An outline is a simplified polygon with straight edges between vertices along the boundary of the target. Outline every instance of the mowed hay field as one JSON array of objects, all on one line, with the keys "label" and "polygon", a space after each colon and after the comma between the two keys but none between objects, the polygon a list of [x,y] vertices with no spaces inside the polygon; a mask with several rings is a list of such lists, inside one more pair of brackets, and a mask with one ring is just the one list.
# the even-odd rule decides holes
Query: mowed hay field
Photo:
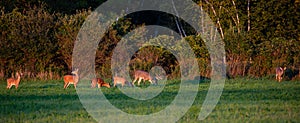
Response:
[{"label": "mowed hay field", "polygon": [[[270,80],[238,79],[231,80],[226,80],[225,87],[219,102],[213,111],[203,122],[286,122],[300,122],[300,82],[294,81],[284,81],[280,83]],[[97,122],[85,111],[72,84],[67,89],[63,89],[63,81],[21,81],[20,85],[17,91],[14,87],[7,91],[5,81],[0,81],[0,121],[4,123],[19,122]],[[162,110],[172,102],[178,91],[180,81],[173,81],[169,80],[165,88],[156,100],[156,103],[152,105],[147,104],[147,99],[145,104],[125,101],[123,100],[128,100],[129,98],[125,96],[116,88],[101,88],[107,99],[114,105],[125,112],[133,114],[149,114]],[[201,82],[199,85],[199,91],[193,105],[188,111],[178,122],[199,122],[197,118],[208,90],[209,82]],[[114,116],[113,118],[118,118],[118,116]]]}]

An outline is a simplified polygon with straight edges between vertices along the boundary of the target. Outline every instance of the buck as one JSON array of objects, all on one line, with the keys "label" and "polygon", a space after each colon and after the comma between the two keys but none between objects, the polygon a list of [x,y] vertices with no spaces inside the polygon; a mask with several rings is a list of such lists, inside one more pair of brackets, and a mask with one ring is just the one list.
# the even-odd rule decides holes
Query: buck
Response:
[{"label": "buck", "polygon": [[71,73],[75,75],[65,75],[64,78],[64,89],[65,89],[71,84],[73,84],[76,89],[77,84],[79,80],[78,69],[74,69],[76,70],[72,71],[73,72]]},{"label": "buck", "polygon": [[21,76],[20,73],[16,72],[16,74],[17,78],[8,78],[7,81],[7,89],[9,89],[14,85],[16,89],[18,88],[20,81]]},{"label": "buck", "polygon": [[140,85],[140,83],[142,80],[147,81],[147,80],[152,84],[157,84],[157,79],[155,77],[151,77],[149,73],[141,70],[136,70],[134,73],[134,78],[135,78],[133,82],[132,83],[133,86],[134,84],[138,79],[138,85]]},{"label": "buck", "polygon": [[117,84],[121,84],[122,86],[123,87],[126,83],[130,86],[132,87],[133,85],[124,78],[116,76],[114,77],[113,78],[114,88]]},{"label": "buck", "polygon": [[91,84],[91,88],[95,88],[97,83],[98,87],[98,88],[103,87],[105,87],[110,88],[110,84],[105,82],[104,81],[103,79],[99,78],[94,78],[93,80],[92,78]]},{"label": "buck", "polygon": [[286,71],[286,67],[282,68],[283,67],[277,67],[276,70],[276,80],[279,82],[281,82],[282,78],[282,74],[283,76],[285,69]]}]

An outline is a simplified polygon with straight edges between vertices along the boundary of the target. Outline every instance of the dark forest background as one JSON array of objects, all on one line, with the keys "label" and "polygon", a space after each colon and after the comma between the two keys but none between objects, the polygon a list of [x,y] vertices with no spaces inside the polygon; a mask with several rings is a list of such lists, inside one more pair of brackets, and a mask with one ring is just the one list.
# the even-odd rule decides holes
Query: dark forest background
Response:
[{"label": "dark forest background", "polygon": [[[299,0],[244,0],[240,1],[234,0],[193,0],[205,11],[206,11],[215,23],[225,43],[227,66],[227,75],[231,78],[239,77],[260,78],[272,78],[275,73],[275,68],[279,66],[285,66],[288,68],[285,73],[287,79],[299,79],[300,61],[300,17],[299,8],[300,4]],[[16,71],[22,71],[25,78],[32,79],[61,79],[62,76],[70,73],[72,64],[72,52],[75,40],[78,32],[86,17],[105,0],[1,0],[0,5],[0,76],[2,79],[13,76]],[[172,16],[162,14],[153,16],[147,16],[147,14],[154,14],[150,12],[145,14],[133,15],[122,18],[107,31],[106,36],[101,40],[106,43],[99,44],[99,49],[96,54],[96,70],[99,77],[111,77],[110,62],[112,54],[112,50],[123,35],[136,27],[153,23],[157,23],[159,17],[160,24],[172,27],[178,27],[167,22],[177,19]],[[179,65],[175,58],[170,52],[158,47],[144,47],[137,52],[132,59],[130,64],[132,69],[140,69],[147,70],[156,65],[163,66],[167,73],[169,78],[175,78],[179,76]],[[209,78],[211,69],[209,54],[201,38],[193,33],[183,21],[179,19],[180,28],[173,28],[178,32],[181,28],[187,34],[182,34],[189,43],[193,49],[197,58],[200,68],[200,76]],[[133,22],[138,18],[143,18],[137,22]],[[144,32],[136,32],[142,36]]]}]

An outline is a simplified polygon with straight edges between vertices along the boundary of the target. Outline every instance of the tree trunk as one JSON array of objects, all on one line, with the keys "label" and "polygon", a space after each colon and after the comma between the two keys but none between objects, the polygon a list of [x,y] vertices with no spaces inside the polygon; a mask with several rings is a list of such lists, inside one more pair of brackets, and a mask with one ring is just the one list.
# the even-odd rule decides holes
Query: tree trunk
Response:
[{"label": "tree trunk", "polygon": [[221,35],[221,38],[224,39],[224,36],[223,29],[222,29],[219,17],[218,17],[216,12],[213,6],[210,2],[207,1],[209,0],[205,0],[206,3],[209,4],[213,12],[213,13],[217,19],[217,24],[218,24]]},{"label": "tree trunk", "polygon": [[248,0],[247,6],[247,10],[248,22],[248,26],[247,30],[249,33],[250,29],[250,0]]},{"label": "tree trunk", "polygon": [[183,28],[181,22],[180,24],[179,18],[178,20],[179,15],[176,8],[173,0],[172,1],[172,3],[175,14],[176,14],[175,21],[179,32],[182,37],[186,37],[186,34]]},{"label": "tree trunk", "polygon": [[240,33],[239,22],[240,24],[239,19],[239,17],[236,5],[234,1],[235,0],[232,0],[232,3],[234,7],[236,15],[236,25],[238,32],[239,33]]}]

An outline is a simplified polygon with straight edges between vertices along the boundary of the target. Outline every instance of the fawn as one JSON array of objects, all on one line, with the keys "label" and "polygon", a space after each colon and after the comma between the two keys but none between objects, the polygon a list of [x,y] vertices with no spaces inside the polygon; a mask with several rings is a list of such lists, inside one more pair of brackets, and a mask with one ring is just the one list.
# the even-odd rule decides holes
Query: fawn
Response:
[{"label": "fawn", "polygon": [[65,75],[64,78],[64,88],[66,89],[70,84],[74,84],[75,89],[79,80],[78,69],[75,69],[75,71],[71,71],[73,72],[71,73],[75,75]]},{"label": "fawn", "polygon": [[114,88],[116,85],[117,84],[122,84],[122,88],[127,82],[128,85],[132,87],[133,85],[124,78],[116,76],[114,77],[113,78]]},{"label": "fawn", "polygon": [[21,76],[20,73],[16,72],[16,74],[17,78],[8,78],[7,81],[7,89],[10,89],[14,84],[16,89],[17,89],[19,85]]},{"label": "fawn", "polygon": [[104,81],[103,79],[99,78],[94,78],[93,80],[92,78],[91,84],[91,88],[95,88],[96,84],[98,84],[98,88],[99,88],[103,86],[109,88],[110,88],[110,84],[105,82]]},{"label": "fawn", "polygon": [[285,69],[286,71],[286,67],[282,68],[283,67],[277,67],[276,70],[276,80],[279,82],[281,82],[282,78],[282,74],[283,76]]},{"label": "fawn", "polygon": [[134,84],[138,79],[138,85],[140,85],[141,80],[147,81],[147,80],[152,84],[157,84],[157,79],[155,77],[151,77],[149,73],[141,70],[136,70],[134,73],[134,78],[135,78],[132,83],[133,86]]}]

